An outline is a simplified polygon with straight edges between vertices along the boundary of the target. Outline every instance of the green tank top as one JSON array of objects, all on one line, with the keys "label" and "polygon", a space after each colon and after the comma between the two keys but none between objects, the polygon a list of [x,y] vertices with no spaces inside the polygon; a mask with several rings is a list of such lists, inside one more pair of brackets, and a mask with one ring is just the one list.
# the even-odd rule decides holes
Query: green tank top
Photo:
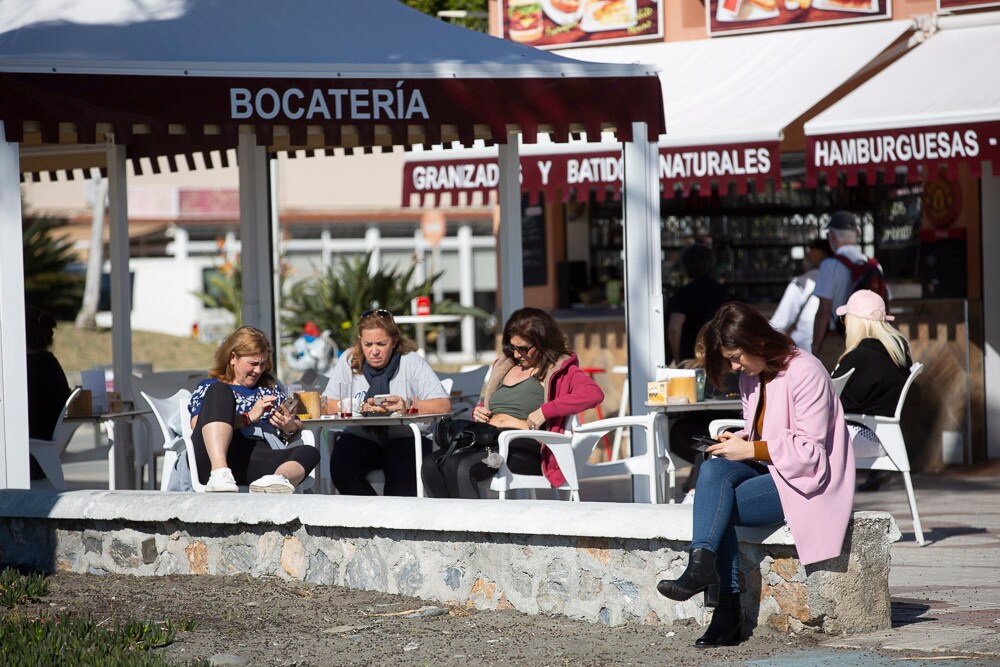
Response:
[{"label": "green tank top", "polygon": [[529,377],[512,386],[501,385],[491,394],[489,407],[493,414],[506,414],[524,421],[530,413],[538,409],[544,401],[544,390],[541,383],[538,379]]}]

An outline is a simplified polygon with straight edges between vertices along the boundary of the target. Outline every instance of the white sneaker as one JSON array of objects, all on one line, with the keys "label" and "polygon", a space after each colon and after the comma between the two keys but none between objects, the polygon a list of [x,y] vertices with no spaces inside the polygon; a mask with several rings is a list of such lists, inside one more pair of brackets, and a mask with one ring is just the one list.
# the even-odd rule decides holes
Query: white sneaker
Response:
[{"label": "white sneaker", "polygon": [[204,489],[206,493],[234,493],[238,492],[238,487],[230,469],[228,468],[217,469],[212,471]]},{"label": "white sneaker", "polygon": [[695,493],[694,490],[689,490],[685,495],[681,503],[683,505],[693,505]]},{"label": "white sneaker", "polygon": [[251,483],[249,489],[251,493],[290,494],[294,492],[295,488],[284,476],[276,474],[266,475]]}]

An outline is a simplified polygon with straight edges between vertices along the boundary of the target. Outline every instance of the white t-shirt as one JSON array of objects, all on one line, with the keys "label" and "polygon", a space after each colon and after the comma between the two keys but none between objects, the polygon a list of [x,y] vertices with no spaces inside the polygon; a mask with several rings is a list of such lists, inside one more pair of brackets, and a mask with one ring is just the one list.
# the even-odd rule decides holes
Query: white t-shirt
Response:
[{"label": "white t-shirt", "polygon": [[[823,260],[820,265],[815,287],[813,294],[818,298],[830,299],[832,303],[832,312],[836,314],[836,309],[846,303],[852,292],[853,284],[851,277],[851,271],[840,261],[831,257]],[[837,249],[836,254],[843,257],[854,263],[869,260],[857,245],[846,245]],[[836,318],[831,316],[828,329],[833,330],[836,325]]]},{"label": "white t-shirt", "polygon": [[[418,400],[427,400],[441,398],[449,398],[436,374],[423,357],[416,353],[401,355],[399,369],[389,384],[389,393],[398,396],[406,396],[406,383],[410,382]],[[348,350],[339,360],[332,372],[327,387],[323,390],[324,395],[336,398],[338,383],[351,383],[354,405],[359,406],[364,399],[370,385],[363,374],[353,375],[350,364],[352,351]],[[388,427],[387,438],[392,439],[413,436],[409,427],[400,427]],[[369,430],[351,427],[346,431],[369,439],[374,439]],[[430,425],[422,425],[421,430],[429,430]]]},{"label": "white t-shirt", "polygon": [[814,322],[819,301],[813,294],[816,284],[815,279],[818,273],[818,269],[812,269],[792,279],[789,284],[776,310],[772,316],[770,322],[775,329],[784,332],[794,325],[789,334],[798,347],[807,352],[811,352]]}]

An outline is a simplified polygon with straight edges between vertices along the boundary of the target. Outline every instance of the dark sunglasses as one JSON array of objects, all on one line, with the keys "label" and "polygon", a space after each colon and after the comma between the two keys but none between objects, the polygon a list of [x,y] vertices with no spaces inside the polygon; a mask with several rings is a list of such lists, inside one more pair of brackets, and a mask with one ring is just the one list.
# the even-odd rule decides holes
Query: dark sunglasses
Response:
[{"label": "dark sunglasses", "polygon": [[503,349],[505,353],[509,356],[513,356],[515,352],[519,353],[525,357],[531,349],[533,349],[534,345],[520,346],[516,346],[508,343],[503,345]]},{"label": "dark sunglasses", "polygon": [[393,318],[392,314],[388,311],[384,309],[370,309],[362,312],[360,318],[364,319],[370,316],[374,315],[382,319],[387,319],[392,320]]}]

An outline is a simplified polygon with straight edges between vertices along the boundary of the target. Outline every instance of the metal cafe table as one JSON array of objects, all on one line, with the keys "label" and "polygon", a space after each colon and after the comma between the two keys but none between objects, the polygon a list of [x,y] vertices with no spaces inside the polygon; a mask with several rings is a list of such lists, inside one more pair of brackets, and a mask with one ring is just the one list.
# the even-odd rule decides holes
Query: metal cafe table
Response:
[{"label": "metal cafe table", "polygon": [[341,431],[351,427],[373,427],[408,426],[413,434],[416,459],[415,473],[416,477],[417,497],[424,497],[424,491],[420,472],[423,456],[421,425],[433,423],[444,417],[450,416],[450,413],[429,413],[425,414],[394,414],[371,416],[356,415],[345,419],[336,415],[326,415],[320,418],[301,419],[304,427],[314,432],[321,456],[318,488],[318,492],[328,494],[334,492],[329,470],[332,449],[329,436],[330,431]]}]

